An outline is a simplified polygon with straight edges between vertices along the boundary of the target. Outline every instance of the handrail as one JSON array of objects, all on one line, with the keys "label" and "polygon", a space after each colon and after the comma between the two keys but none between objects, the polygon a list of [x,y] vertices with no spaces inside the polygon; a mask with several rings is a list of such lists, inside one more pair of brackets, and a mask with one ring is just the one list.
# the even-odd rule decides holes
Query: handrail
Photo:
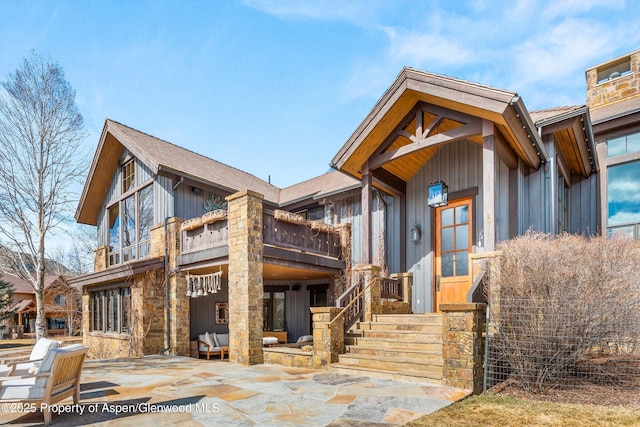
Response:
[{"label": "handrail", "polygon": [[[349,307],[357,301],[359,301],[361,297],[364,293],[367,290],[381,278],[377,277],[371,280],[348,304],[344,307],[336,317],[329,322],[330,327],[339,317],[343,317],[345,313]],[[351,319],[347,322],[344,323],[344,328],[346,332],[355,322],[352,323],[353,319],[360,317],[361,311]]]}]

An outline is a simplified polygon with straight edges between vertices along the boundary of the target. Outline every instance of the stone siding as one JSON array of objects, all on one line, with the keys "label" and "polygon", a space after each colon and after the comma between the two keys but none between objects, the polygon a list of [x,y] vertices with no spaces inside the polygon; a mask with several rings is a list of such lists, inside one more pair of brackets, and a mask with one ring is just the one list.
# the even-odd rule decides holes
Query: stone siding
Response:
[{"label": "stone siding", "polygon": [[342,313],[342,308],[336,307],[312,307],[311,309],[313,324],[313,367],[317,368],[326,367],[332,363],[338,362],[338,354],[344,353],[344,325]]},{"label": "stone siding", "polygon": [[598,67],[587,70],[586,74],[587,82],[587,105],[593,109],[636,96],[640,97],[640,51],[630,54],[630,62],[631,74],[611,79],[598,84],[598,69],[605,69],[609,66],[605,64]]},{"label": "stone siding", "polygon": [[483,390],[484,368],[484,335],[486,323],[485,313],[486,309],[486,304],[469,303],[471,304],[441,304],[440,308],[443,313],[443,385],[471,390],[475,394],[480,394]]},{"label": "stone siding", "polygon": [[263,276],[262,195],[246,190],[227,197],[228,207],[229,282],[229,309],[230,361],[250,365],[263,363],[262,339],[263,317],[262,309],[263,293]]},{"label": "stone siding", "polygon": [[296,349],[287,347],[274,347],[272,348],[264,348],[263,351],[265,364],[275,364],[289,367],[308,368],[313,368],[313,353],[310,351],[304,351],[300,349]]}]

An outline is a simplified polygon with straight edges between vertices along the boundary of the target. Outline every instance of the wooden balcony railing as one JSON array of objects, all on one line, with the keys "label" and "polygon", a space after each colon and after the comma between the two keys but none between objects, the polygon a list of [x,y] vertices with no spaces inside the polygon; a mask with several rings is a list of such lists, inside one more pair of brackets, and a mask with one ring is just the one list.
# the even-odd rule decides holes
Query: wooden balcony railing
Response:
[{"label": "wooden balcony railing", "polygon": [[[339,233],[333,231],[331,226],[325,224],[319,229],[309,223],[297,224],[275,219],[272,213],[263,213],[263,244],[300,251],[306,253],[326,256],[337,259],[341,259],[342,250]],[[202,219],[198,218],[184,222],[181,233],[181,254],[187,254],[226,245],[228,244],[228,222],[226,217],[216,218],[215,222],[209,222],[203,215]]]},{"label": "wooden balcony railing", "polygon": [[270,213],[263,213],[263,243],[265,244],[302,251],[303,252],[326,256],[340,259],[342,250],[339,233],[328,230],[331,226],[326,226],[327,230],[315,229],[307,223],[299,224],[278,220]]}]

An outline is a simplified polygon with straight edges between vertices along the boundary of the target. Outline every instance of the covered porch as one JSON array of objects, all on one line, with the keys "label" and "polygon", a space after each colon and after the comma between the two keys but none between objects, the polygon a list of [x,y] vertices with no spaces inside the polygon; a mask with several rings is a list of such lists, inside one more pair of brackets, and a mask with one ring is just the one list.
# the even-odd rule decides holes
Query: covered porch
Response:
[{"label": "covered porch", "polygon": [[362,260],[365,265],[373,263],[372,233],[373,191],[382,191],[393,196],[399,219],[394,225],[398,239],[390,244],[399,246],[397,266],[413,275],[412,308],[413,313],[439,312],[441,304],[473,302],[474,254],[493,252],[497,242],[518,235],[524,223],[522,217],[525,195],[523,181],[529,172],[539,170],[548,158],[543,142],[520,97],[515,93],[406,68],[402,72],[365,119],[332,160],[332,166],[362,181]]}]

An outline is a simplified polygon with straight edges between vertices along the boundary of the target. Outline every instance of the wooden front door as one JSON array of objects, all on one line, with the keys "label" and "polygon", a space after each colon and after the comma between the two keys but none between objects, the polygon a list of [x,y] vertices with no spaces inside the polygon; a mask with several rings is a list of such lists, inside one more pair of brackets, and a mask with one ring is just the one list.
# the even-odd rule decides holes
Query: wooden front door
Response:
[{"label": "wooden front door", "polygon": [[466,296],[471,286],[471,269],[469,263],[469,255],[472,249],[472,198],[466,198],[451,202],[446,206],[436,208],[435,225],[435,260],[434,303],[435,311],[440,312],[439,304],[454,303],[466,303]]}]

